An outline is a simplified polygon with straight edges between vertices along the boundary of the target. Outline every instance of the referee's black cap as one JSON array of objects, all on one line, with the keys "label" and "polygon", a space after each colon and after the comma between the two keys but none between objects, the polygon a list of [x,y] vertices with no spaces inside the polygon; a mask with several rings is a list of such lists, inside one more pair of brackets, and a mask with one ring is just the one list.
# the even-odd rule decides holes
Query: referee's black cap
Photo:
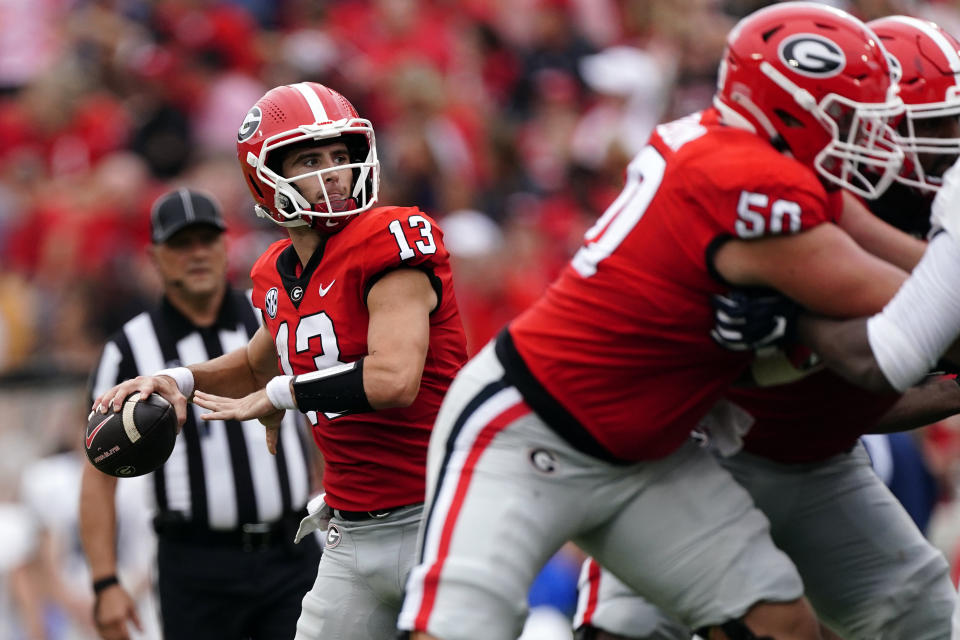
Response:
[{"label": "referee's black cap", "polygon": [[203,192],[185,188],[181,188],[167,193],[156,200],[151,210],[151,236],[154,244],[166,243],[175,233],[185,228],[196,225],[205,225],[212,226],[222,231],[226,229],[219,205],[212,196]]}]

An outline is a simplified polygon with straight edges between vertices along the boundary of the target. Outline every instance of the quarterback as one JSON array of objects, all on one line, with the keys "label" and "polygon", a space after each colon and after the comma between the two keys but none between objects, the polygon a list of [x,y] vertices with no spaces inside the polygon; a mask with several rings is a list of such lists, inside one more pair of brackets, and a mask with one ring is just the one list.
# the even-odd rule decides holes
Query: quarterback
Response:
[{"label": "quarterback", "polygon": [[431,218],[414,207],[375,207],[380,176],[373,128],[342,95],[322,85],[306,82],[272,88],[249,110],[238,132],[238,158],[258,214],[286,227],[290,237],[270,246],[252,268],[253,303],[261,312],[263,323],[246,348],[196,366],[163,371],[124,383],[97,399],[104,405],[117,402],[133,390],[161,392],[184,414],[187,398],[212,412],[202,415],[207,420],[259,418],[267,427],[267,446],[275,452],[277,425],[285,409],[304,411],[313,426],[314,439],[325,460],[324,496],[301,526],[300,536],[318,526],[327,530],[326,545],[314,587],[305,595],[296,638],[388,639],[394,637],[404,581],[415,557],[415,540],[423,506],[426,452],[433,421],[451,379],[466,358],[465,340],[452,287],[449,261],[441,230]]}]

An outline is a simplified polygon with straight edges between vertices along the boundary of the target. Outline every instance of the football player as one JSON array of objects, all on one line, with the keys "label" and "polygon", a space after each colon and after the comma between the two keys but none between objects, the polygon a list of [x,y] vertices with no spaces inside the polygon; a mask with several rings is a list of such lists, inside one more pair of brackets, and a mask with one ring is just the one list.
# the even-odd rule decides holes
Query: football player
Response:
[{"label": "football player", "polygon": [[314,439],[325,460],[324,499],[301,526],[300,535],[317,526],[327,526],[325,550],[313,589],[305,595],[296,638],[393,639],[404,580],[413,560],[424,494],[426,447],[437,410],[453,375],[466,359],[465,340],[454,296],[448,254],[436,222],[415,207],[376,207],[380,174],[373,128],[342,95],[324,85],[308,82],[272,88],[249,110],[239,130],[237,148],[243,176],[253,196],[257,213],[286,228],[290,237],[270,246],[252,268],[253,301],[262,313],[263,325],[245,348],[197,366],[175,369],[128,381],[102,395],[95,403],[116,404],[130,391],[159,392],[173,402],[182,420],[188,398],[211,412],[201,416],[206,420],[259,418],[267,427],[268,448],[276,452],[276,423],[285,410],[304,411],[312,424]]},{"label": "football player", "polygon": [[843,12],[819,4],[788,2],[760,9],[733,28],[721,67],[714,109],[657,127],[649,145],[631,162],[623,192],[586,235],[584,244],[548,292],[466,365],[450,387],[433,432],[428,462],[427,509],[418,564],[410,575],[400,625],[416,639],[516,638],[520,630],[526,589],[540,567],[567,538],[617,572],[621,579],[692,628],[725,626],[733,637],[817,638],[820,632],[795,567],[770,539],[767,521],[744,490],[709,454],[691,442],[688,433],[748,365],[751,356],[724,351],[710,342],[710,296],[734,284],[771,286],[813,308],[848,316],[863,308],[880,309],[906,277],[901,270],[865,252],[834,224],[842,209],[841,187],[874,198],[895,178],[903,157],[886,122],[902,110],[882,46],[864,23]]},{"label": "football player", "polygon": [[[917,399],[918,393],[877,395],[862,391],[827,371],[784,386],[748,389],[732,388],[726,396],[749,413],[753,424],[743,440],[743,452],[720,461],[748,491],[771,522],[772,539],[795,563],[804,581],[805,593],[822,621],[840,636],[846,638],[950,638],[956,598],[945,558],[926,539],[872,469],[858,437],[864,432],[907,427],[944,416],[936,413],[915,414],[917,408],[930,405]],[[932,22],[896,15],[868,23],[886,47],[907,110],[899,126],[908,161],[901,170],[897,185],[869,204],[875,212],[913,233],[924,234],[929,220],[930,199],[960,151],[957,116],[960,112],[960,43]],[[579,639],[689,639],[690,631],[640,597],[590,559],[581,572],[581,592],[576,623]],[[957,386],[951,381],[932,382],[933,391],[957,408]]]},{"label": "football player", "polygon": [[956,163],[944,174],[941,187],[931,206],[932,240],[923,258],[909,279],[883,311],[872,316],[850,320],[840,320],[809,314],[802,314],[797,323],[797,332],[801,341],[816,351],[826,364],[851,381],[871,389],[903,391],[923,378],[944,354],[952,362],[960,362],[960,352],[956,343],[960,330],[960,298],[954,290],[954,284],[960,276],[960,178],[960,163]]},{"label": "football player", "polygon": [[919,188],[941,186],[930,208],[931,243],[906,284],[883,311],[870,317],[842,320],[804,313],[796,323],[800,340],[811,347],[826,364],[851,381],[871,389],[904,391],[923,378],[944,354],[953,362],[960,361],[960,351],[954,343],[960,331],[960,322],[956,321],[960,300],[952,291],[952,283],[960,272],[960,250],[955,246],[960,234],[960,169],[957,162],[940,176],[946,157],[956,157],[960,139],[959,112],[955,97],[960,91],[957,75],[960,64],[957,52],[948,47],[929,50],[924,56],[941,74],[940,84],[946,99],[917,108],[908,106],[900,144],[908,151],[905,167],[913,169],[910,183]]}]

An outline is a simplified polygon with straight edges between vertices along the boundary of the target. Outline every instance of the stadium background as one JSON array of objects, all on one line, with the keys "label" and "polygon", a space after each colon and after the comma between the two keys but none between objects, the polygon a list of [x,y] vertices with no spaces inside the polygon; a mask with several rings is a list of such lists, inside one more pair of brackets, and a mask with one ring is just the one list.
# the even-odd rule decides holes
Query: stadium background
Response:
[{"label": "stadium background", "polygon": [[[583,231],[619,191],[623,169],[656,123],[709,105],[724,37],[736,19],[769,2],[743,0],[124,0],[0,0],[0,452],[0,639],[29,637],[16,622],[19,607],[42,606],[49,638],[93,637],[69,617],[87,615],[89,600],[70,507],[80,431],[85,419],[84,386],[104,337],[158,296],[159,285],[145,256],[150,203],[171,186],[208,189],[224,204],[234,283],[244,286],[252,260],[283,231],[255,216],[235,158],[235,133],[248,107],[273,85],[308,80],[324,82],[341,91],[374,123],[383,171],[382,204],[416,204],[442,222],[455,263],[457,292],[472,351],[539,294],[578,244]],[[960,530],[953,510],[960,446],[949,423],[915,436],[937,485],[938,502],[928,533],[953,562]],[[832,2],[866,20],[898,13],[933,19],[953,34],[960,34],[960,2],[956,1],[854,0]],[[569,611],[569,571],[577,557],[561,556],[531,596]],[[34,579],[14,582],[8,577],[27,560]],[[59,591],[60,610],[40,601],[43,590]]]}]

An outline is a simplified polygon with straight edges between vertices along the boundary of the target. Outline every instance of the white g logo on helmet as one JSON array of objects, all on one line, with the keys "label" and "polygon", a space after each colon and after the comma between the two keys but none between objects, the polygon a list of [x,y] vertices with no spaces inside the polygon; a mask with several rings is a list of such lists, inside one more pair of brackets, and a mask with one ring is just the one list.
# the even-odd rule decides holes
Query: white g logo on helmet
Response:
[{"label": "white g logo on helmet", "polygon": [[255,106],[248,111],[238,132],[238,141],[242,142],[253,136],[259,128],[262,121],[262,113],[259,107]]},{"label": "white g logo on helmet", "polygon": [[791,70],[804,76],[823,78],[831,77],[839,74],[845,66],[846,62],[843,50],[834,42],[820,35],[805,33],[801,33],[785,38],[779,45],[778,54],[782,62]]}]

